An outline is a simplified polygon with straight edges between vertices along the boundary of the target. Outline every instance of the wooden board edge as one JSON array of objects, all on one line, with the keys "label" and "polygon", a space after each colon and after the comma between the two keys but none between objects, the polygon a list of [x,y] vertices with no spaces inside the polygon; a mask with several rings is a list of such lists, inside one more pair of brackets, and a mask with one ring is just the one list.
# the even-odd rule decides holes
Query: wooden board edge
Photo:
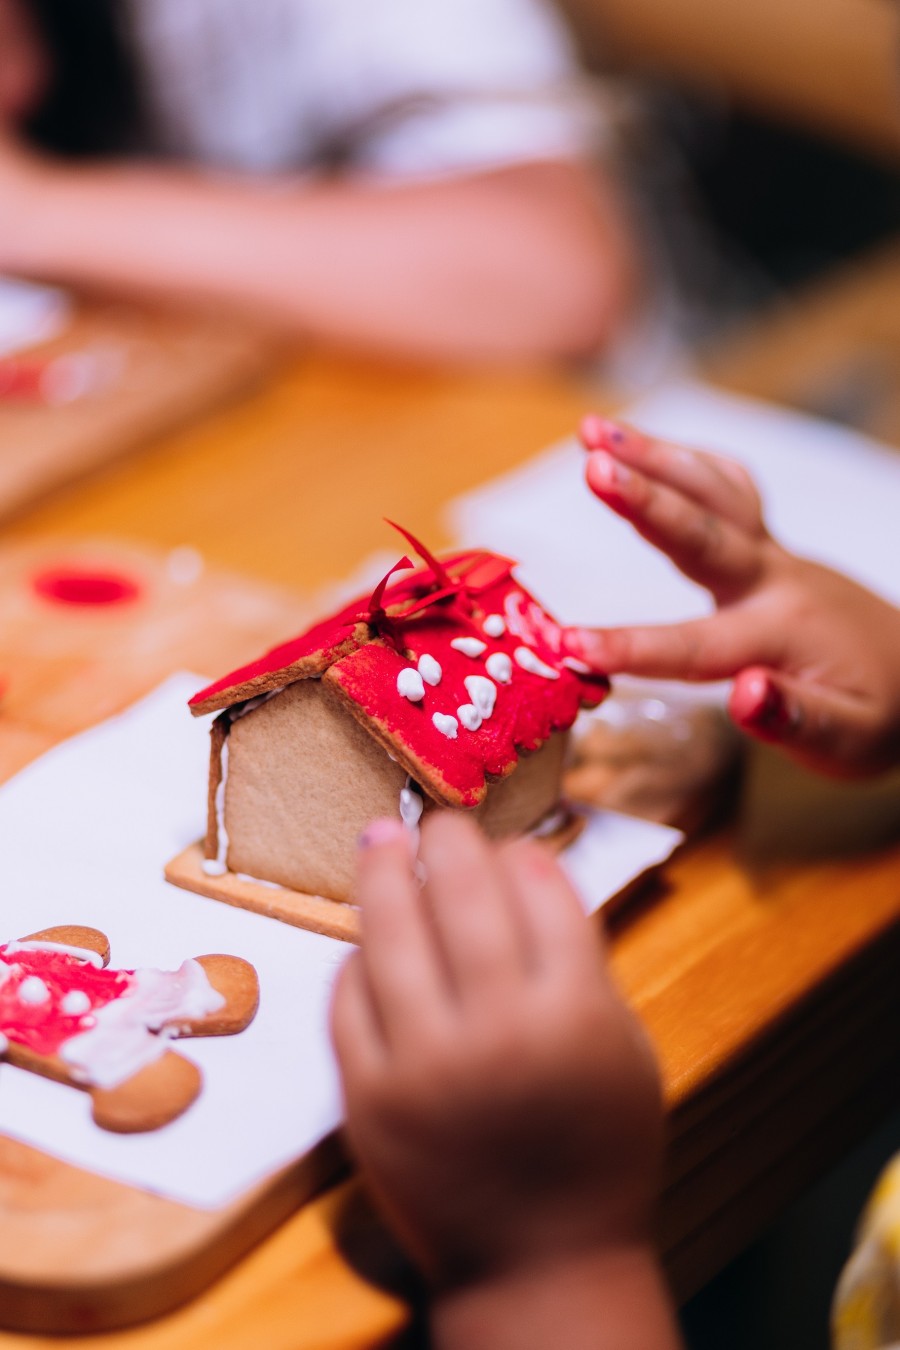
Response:
[{"label": "wooden board edge", "polygon": [[165,865],[164,876],[169,883],[197,894],[326,936],[349,942],[359,942],[360,926],[358,912],[349,904],[246,878],[230,872],[217,876],[208,875],[203,868],[203,847],[195,842]]},{"label": "wooden board edge", "polygon": [[[189,1239],[161,1245],[154,1258],[138,1269],[112,1266],[105,1276],[81,1275],[69,1267],[54,1277],[43,1262],[30,1279],[23,1269],[0,1271],[0,1327],[15,1332],[51,1334],[90,1334],[125,1328],[166,1315],[202,1293],[326,1185],[338,1179],[348,1166],[338,1133],[331,1132],[301,1158],[266,1179],[223,1210],[209,1212],[209,1224],[194,1230]],[[149,1195],[151,1202],[171,1207],[173,1217],[184,1209],[180,1204]],[[133,1190],[122,1183],[110,1183],[126,1192]],[[146,1193],[133,1191],[143,1202]]]}]

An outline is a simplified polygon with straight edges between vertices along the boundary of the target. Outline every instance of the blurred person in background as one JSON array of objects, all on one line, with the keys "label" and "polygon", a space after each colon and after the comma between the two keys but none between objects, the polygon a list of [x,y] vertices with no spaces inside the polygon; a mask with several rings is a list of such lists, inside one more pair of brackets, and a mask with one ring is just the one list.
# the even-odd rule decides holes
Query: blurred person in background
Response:
[{"label": "blurred person in background", "polygon": [[429,360],[502,361],[583,357],[601,350],[629,319],[639,290],[638,266],[626,209],[612,175],[597,158],[598,120],[581,86],[568,35],[544,0],[178,0],[0,0],[0,271],[169,299],[223,303],[327,342]]}]

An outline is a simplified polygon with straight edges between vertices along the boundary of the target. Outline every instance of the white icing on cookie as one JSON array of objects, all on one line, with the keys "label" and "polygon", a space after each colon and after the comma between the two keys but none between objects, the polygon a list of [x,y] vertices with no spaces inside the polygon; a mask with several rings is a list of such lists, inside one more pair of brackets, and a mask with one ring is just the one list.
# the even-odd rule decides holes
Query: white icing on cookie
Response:
[{"label": "white icing on cookie", "polygon": [[487,644],[479,639],[474,637],[460,637],[451,640],[450,646],[463,654],[473,658],[477,658],[486,650]]},{"label": "white icing on cookie", "polygon": [[497,638],[503,635],[506,631],[506,623],[502,615],[496,613],[487,616],[484,621],[483,626],[484,631],[489,637]]},{"label": "white icing on cookie", "polygon": [[481,714],[472,703],[462,705],[457,708],[457,716],[461,724],[468,730],[473,732],[478,730],[482,724],[483,719]]},{"label": "white icing on cookie", "polygon": [[489,719],[494,709],[497,691],[496,686],[493,681],[484,676],[478,675],[465,677],[464,683],[466,690],[472,702],[483,720]]},{"label": "white icing on cookie", "polygon": [[5,955],[12,955],[18,952],[26,952],[45,951],[68,955],[78,960],[89,964],[97,968],[101,968],[103,964],[100,954],[92,950],[55,942],[35,939],[31,940],[14,941],[6,944]]},{"label": "white icing on cookie", "polygon": [[559,671],[548,665],[530,648],[524,646],[520,646],[515,649],[514,656],[516,663],[523,669],[530,673],[553,681],[559,678]]},{"label": "white icing on cookie", "polygon": [[50,992],[45,982],[39,977],[35,975],[29,975],[22,982],[17,991],[17,996],[20,1002],[29,1005],[40,1005],[47,1002],[50,997]]},{"label": "white icing on cookie", "polygon": [[432,721],[435,727],[438,731],[449,739],[456,739],[458,732],[458,721],[453,715],[435,712],[432,717]]},{"label": "white icing on cookie", "polygon": [[575,672],[581,674],[591,674],[591,667],[583,661],[571,655],[567,655],[562,658],[562,665]]},{"label": "white icing on cookie", "polygon": [[401,789],[399,809],[402,822],[411,832],[416,831],[424,808],[424,803],[421,795],[411,786],[412,780],[408,778],[407,785]]},{"label": "white icing on cookie", "polygon": [[223,875],[227,870],[227,853],[229,842],[225,821],[225,795],[229,764],[229,744],[227,734],[223,740],[220,753],[220,778],[215,795],[215,805],[217,840],[217,854],[215,859],[204,859],[203,870],[205,874],[215,876]]},{"label": "white icing on cookie", "polygon": [[124,994],[96,1011],[94,1027],[67,1040],[60,1048],[59,1054],[72,1068],[73,1077],[105,1089],[113,1088],[166,1053],[169,1035],[153,1035],[168,1023],[177,1028],[218,1010],[225,1004],[224,996],[213,989],[202,967],[196,960],[188,959],[175,971],[140,970],[135,972],[131,988]]},{"label": "white icing on cookie", "polygon": [[422,675],[416,670],[411,667],[404,667],[398,674],[396,683],[398,694],[412,702],[420,702],[424,697],[424,685]]},{"label": "white icing on cookie", "polygon": [[418,660],[417,667],[423,681],[431,686],[436,686],[440,683],[442,676],[442,668],[439,662],[429,654],[425,653]]},{"label": "white icing on cookie", "polygon": [[89,1011],[91,1007],[90,997],[82,990],[74,989],[67,992],[60,1002],[60,1009],[64,1014],[72,1016],[79,1016]]},{"label": "white icing on cookie", "polygon": [[490,677],[499,683],[505,684],[511,682],[512,672],[512,661],[507,653],[498,651],[491,654],[485,662],[485,667]]}]

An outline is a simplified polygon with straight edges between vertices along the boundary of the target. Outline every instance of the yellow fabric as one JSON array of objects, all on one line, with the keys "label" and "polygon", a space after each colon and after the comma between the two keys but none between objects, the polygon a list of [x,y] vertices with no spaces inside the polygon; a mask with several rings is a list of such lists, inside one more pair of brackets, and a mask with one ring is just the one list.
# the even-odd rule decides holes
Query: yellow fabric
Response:
[{"label": "yellow fabric", "polygon": [[856,1247],[843,1271],[836,1290],[832,1310],[832,1350],[900,1350],[900,1154],[884,1171],[870,1199],[861,1221]]}]

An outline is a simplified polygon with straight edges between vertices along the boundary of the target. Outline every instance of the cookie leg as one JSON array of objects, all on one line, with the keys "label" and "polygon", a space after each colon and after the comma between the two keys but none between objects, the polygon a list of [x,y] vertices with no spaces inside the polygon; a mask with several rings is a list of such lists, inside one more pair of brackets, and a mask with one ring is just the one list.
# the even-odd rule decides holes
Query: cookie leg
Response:
[{"label": "cookie leg", "polygon": [[196,1099],[202,1088],[202,1075],[197,1066],[173,1050],[167,1050],[162,1057],[152,1062],[115,1087],[109,1089],[89,1088],[93,1106],[93,1119],[99,1127],[116,1133],[131,1133],[155,1130],[178,1118]]}]

